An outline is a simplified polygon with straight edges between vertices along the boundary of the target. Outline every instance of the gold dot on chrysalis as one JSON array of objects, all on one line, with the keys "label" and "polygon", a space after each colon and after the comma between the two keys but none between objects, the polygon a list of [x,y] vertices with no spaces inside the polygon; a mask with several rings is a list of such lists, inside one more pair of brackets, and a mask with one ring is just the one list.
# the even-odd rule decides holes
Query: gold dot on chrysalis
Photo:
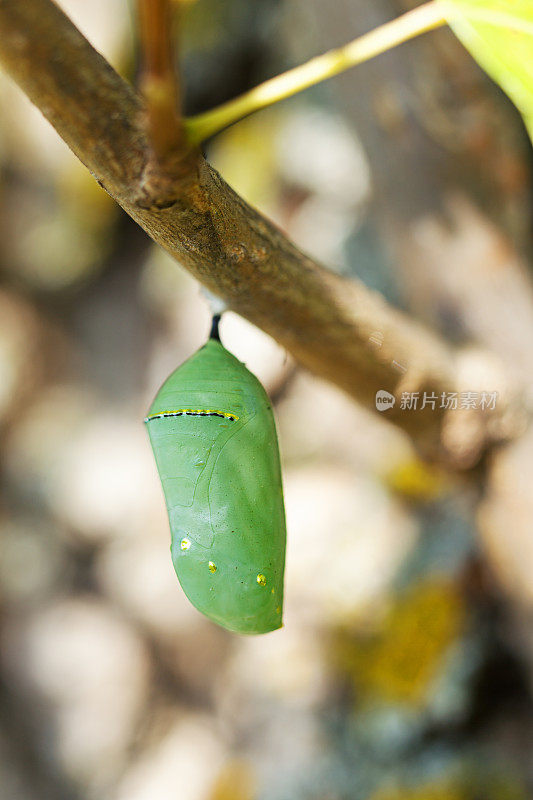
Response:
[{"label": "gold dot on chrysalis", "polygon": [[276,609],[276,613],[279,614],[281,613],[281,608],[279,605]]},{"label": "gold dot on chrysalis", "polygon": [[182,551],[185,551],[189,549],[191,545],[191,542],[187,539],[185,538],[181,540],[180,546]]},{"label": "gold dot on chrysalis", "polygon": [[215,573],[217,570],[217,566],[213,563],[215,562],[210,561],[208,565],[209,570],[211,573]]},{"label": "gold dot on chrysalis", "polygon": [[258,584],[263,587],[266,586],[267,580],[265,575],[263,574],[258,574],[256,579]]}]

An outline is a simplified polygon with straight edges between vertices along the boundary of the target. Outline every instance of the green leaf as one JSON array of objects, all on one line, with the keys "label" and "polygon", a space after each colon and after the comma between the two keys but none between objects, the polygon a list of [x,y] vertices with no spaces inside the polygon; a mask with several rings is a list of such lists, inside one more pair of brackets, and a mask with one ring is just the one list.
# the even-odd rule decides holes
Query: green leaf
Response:
[{"label": "green leaf", "polygon": [[498,83],[514,102],[522,114],[531,137],[533,140],[533,0],[443,0],[444,11],[450,25],[460,40],[489,75]]}]

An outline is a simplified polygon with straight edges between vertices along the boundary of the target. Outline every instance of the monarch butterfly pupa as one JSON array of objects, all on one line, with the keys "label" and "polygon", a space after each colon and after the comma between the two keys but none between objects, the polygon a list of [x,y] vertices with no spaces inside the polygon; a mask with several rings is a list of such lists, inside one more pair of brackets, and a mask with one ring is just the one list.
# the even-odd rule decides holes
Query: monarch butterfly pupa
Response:
[{"label": "monarch butterfly pupa", "polygon": [[223,347],[218,336],[218,317],[214,317],[209,341],[171,374],[159,390],[145,420],[164,492],[170,524],[172,561],[182,588],[194,606],[213,621],[234,632],[256,634],[272,631],[282,626],[283,584],[286,530],[279,453],[274,418],[267,394],[258,380],[243,364]]}]

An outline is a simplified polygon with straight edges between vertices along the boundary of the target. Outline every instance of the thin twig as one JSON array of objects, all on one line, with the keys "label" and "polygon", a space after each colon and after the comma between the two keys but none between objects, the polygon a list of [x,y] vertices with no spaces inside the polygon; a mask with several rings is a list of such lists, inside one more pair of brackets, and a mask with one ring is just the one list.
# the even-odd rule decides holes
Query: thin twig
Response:
[{"label": "thin twig", "polygon": [[329,51],[267,81],[238,97],[206,112],[185,120],[185,125],[188,141],[197,144],[247,116],[351,68],[419,35],[446,24],[445,12],[439,0],[431,1],[383,25],[339,48]]},{"label": "thin twig", "polygon": [[183,145],[183,129],[181,117],[180,90],[178,78],[175,68],[173,26],[173,18],[169,0],[138,0],[139,33],[141,48],[141,69],[139,88],[146,102],[147,122],[147,133],[157,160],[162,166]]}]

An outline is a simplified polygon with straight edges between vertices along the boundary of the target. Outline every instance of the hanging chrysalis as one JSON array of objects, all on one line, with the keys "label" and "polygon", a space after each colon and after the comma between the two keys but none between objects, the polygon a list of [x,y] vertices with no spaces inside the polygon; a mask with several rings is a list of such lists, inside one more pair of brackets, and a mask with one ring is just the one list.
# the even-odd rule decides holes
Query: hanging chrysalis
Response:
[{"label": "hanging chrysalis", "polygon": [[171,531],[171,551],[174,568],[185,594],[196,608],[217,623],[232,631],[251,634],[265,633],[281,627],[286,531],[278,445],[274,420],[268,396],[257,378],[221,344],[218,334],[218,317],[214,317],[210,340],[169,376],[159,391],[145,419],[165,496]]}]

